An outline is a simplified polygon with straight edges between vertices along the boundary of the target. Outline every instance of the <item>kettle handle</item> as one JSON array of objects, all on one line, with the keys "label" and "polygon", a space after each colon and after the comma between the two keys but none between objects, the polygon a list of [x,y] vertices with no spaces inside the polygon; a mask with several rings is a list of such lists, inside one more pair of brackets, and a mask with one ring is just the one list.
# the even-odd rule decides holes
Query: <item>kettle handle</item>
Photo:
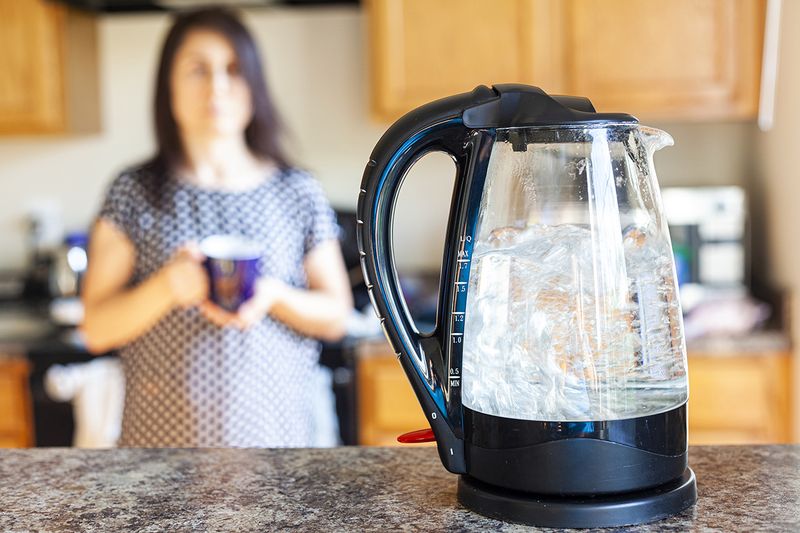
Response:
[{"label": "kettle handle", "polygon": [[[476,161],[483,161],[479,166],[484,174],[490,146],[487,133],[466,126],[462,118],[463,110],[497,98],[497,93],[482,85],[473,91],[433,102],[414,110],[397,121],[378,142],[366,167],[361,186],[357,211],[357,233],[361,264],[370,298],[386,336],[398,356],[435,435],[442,464],[453,473],[466,473],[461,412],[460,383],[450,388],[450,372],[453,367],[460,373],[460,351],[456,361],[450,361],[451,315],[449,306],[455,297],[454,282],[459,270],[453,243],[458,241],[459,221],[463,221],[468,197],[475,197],[471,178],[476,169]],[[407,171],[419,158],[432,151],[441,151],[451,155],[456,165],[456,178],[445,244],[436,327],[431,334],[421,334],[414,325],[402,296],[394,263],[391,232],[395,202]]]}]

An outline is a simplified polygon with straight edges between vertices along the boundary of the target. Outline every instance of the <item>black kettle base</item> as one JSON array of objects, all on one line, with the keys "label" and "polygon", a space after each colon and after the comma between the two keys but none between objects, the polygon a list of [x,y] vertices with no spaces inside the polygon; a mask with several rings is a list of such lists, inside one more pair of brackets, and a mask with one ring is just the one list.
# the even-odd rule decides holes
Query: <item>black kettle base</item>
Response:
[{"label": "black kettle base", "polygon": [[585,528],[610,527],[648,523],[666,518],[693,505],[697,498],[695,473],[688,467],[679,479],[666,484],[642,491],[592,497],[575,497],[541,496],[508,490],[489,485],[468,476],[461,475],[458,482],[458,500],[462,505],[482,515],[501,520],[543,527],[568,528]]}]

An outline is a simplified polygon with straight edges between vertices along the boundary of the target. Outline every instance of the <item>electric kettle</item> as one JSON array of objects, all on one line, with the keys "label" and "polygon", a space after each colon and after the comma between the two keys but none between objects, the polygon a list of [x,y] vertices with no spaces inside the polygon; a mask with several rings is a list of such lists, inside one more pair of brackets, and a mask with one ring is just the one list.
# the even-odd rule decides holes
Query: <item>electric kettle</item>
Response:
[{"label": "electric kettle", "polygon": [[[653,163],[653,152],[673,142],[667,133],[640,125],[631,114],[597,113],[588,98],[550,95],[533,86],[507,84],[484,87],[429,103],[400,118],[379,140],[367,165],[360,190],[357,219],[360,257],[372,304],[424,410],[445,469],[459,475],[458,500],[468,508],[495,518],[549,527],[605,527],[654,521],[685,509],[696,501],[696,478],[687,463],[687,362],[673,256]],[[431,151],[445,151],[455,162],[456,176],[445,241],[436,324],[433,332],[421,333],[405,306],[393,260],[392,219],[395,202],[406,172],[419,158]]]}]

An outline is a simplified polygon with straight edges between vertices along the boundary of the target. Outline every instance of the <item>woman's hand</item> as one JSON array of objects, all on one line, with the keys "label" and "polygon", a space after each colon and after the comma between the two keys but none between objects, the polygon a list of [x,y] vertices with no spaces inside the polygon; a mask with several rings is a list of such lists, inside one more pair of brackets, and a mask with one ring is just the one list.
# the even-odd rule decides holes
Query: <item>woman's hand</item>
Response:
[{"label": "woman's hand", "polygon": [[236,313],[232,313],[208,301],[203,302],[200,307],[203,314],[208,320],[220,327],[234,326],[243,330],[247,329],[266,316],[284,292],[286,287],[281,281],[275,278],[265,277],[257,280],[255,285],[254,296],[240,306]]},{"label": "woman's hand", "polygon": [[236,325],[243,329],[247,329],[267,315],[272,308],[282,295],[286,287],[283,282],[275,278],[269,277],[257,279],[253,297],[241,305],[236,315]]},{"label": "woman's hand", "polygon": [[209,284],[207,275],[202,265],[204,257],[196,244],[190,242],[179,248],[172,258],[162,269],[162,274],[174,304],[184,308],[195,306],[200,304],[208,298]]},{"label": "woman's hand", "polygon": [[220,307],[209,300],[205,300],[200,306],[201,312],[205,318],[214,324],[219,327],[225,327],[236,324],[237,315],[226,310]]},{"label": "woman's hand", "polygon": [[269,314],[272,319],[279,321],[304,335],[320,339],[334,341],[340,339],[345,333],[347,319],[352,309],[352,299],[347,275],[338,242],[332,239],[316,246],[305,258],[304,265],[308,279],[308,288],[295,288],[275,278],[262,278],[257,281],[253,298],[243,304],[236,313],[230,313],[209,302],[202,303],[203,314],[211,321],[221,327],[234,326],[243,329],[248,328]]}]

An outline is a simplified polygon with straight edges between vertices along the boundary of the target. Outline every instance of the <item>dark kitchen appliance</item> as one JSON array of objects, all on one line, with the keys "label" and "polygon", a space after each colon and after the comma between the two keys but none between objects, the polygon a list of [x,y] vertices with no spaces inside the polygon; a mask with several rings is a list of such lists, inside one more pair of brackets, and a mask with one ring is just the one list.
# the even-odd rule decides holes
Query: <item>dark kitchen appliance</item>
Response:
[{"label": "dark kitchen appliance", "polygon": [[165,11],[198,8],[205,7],[211,4],[228,6],[234,8],[265,8],[281,6],[296,7],[308,7],[342,5],[358,5],[361,0],[218,0],[214,2],[207,0],[57,0],[61,2],[83,10],[110,13],[120,13]]},{"label": "dark kitchen appliance", "polygon": [[[396,122],[378,142],[367,165],[358,201],[358,234],[362,266],[374,307],[429,420],[444,467],[459,475],[458,498],[464,506],[497,518],[551,527],[603,527],[654,521],[685,509],[696,501],[695,476],[687,464],[687,364],[674,261],[653,165],[653,152],[673,142],[667,133],[640,125],[634,117],[619,113],[597,113],[587,98],[549,95],[534,86],[497,85],[450,97],[419,107]],[[426,335],[416,327],[403,300],[394,263],[391,233],[393,208],[406,171],[421,155],[440,150],[454,158],[457,173],[445,244],[436,327]]]}]

